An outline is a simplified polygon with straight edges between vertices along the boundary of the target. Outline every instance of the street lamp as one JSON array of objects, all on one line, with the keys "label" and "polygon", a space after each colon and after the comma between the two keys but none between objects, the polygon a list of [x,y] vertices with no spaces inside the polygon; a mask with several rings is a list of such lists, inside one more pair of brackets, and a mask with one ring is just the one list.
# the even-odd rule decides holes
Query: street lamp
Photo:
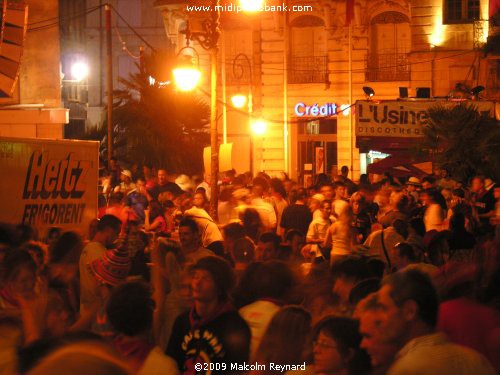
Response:
[{"label": "street lamp", "polygon": [[217,121],[217,58],[218,42],[220,34],[219,26],[220,12],[220,4],[219,0],[212,0],[211,5],[211,17],[203,22],[203,31],[191,31],[188,20],[186,29],[182,32],[186,35],[187,47],[189,47],[189,41],[194,40],[198,42],[200,46],[206,50],[210,51],[211,71],[211,107],[210,121],[211,155],[210,187],[211,189],[210,210],[210,214],[213,219],[217,221],[218,207],[218,187],[219,159]]},{"label": "street lamp", "polygon": [[89,71],[88,65],[84,62],[83,61],[79,61],[74,63],[71,67],[71,76],[72,80],[79,82],[87,78]]},{"label": "street lamp", "polygon": [[[199,62],[198,54],[196,52],[193,47],[186,46],[179,51],[178,56],[179,63],[175,69],[173,70],[173,74],[176,86],[179,90],[185,92],[194,90],[198,84],[201,77],[201,73],[199,69],[199,64],[194,62],[195,59]],[[186,50],[193,50],[194,56],[186,54],[181,54],[183,51],[186,52]]]},{"label": "street lamp", "polygon": [[240,3],[243,11],[251,12],[255,12],[260,10],[263,6],[264,2],[264,0],[240,0]]},{"label": "street lamp", "polygon": [[[250,138],[250,171],[253,175],[254,172],[253,167],[253,156],[254,148],[252,131],[259,135],[258,131],[254,131],[254,125],[252,117],[253,113],[253,75],[251,62],[247,55],[240,53],[233,58],[233,75],[238,84],[242,82],[246,72],[247,72],[249,77],[248,81],[249,85],[249,90],[248,97],[242,94],[239,89],[236,95],[232,96],[231,101],[236,108],[243,108],[246,102],[248,105],[248,113],[249,119],[248,126],[248,130]],[[262,123],[257,126],[257,130],[262,128]]]}]

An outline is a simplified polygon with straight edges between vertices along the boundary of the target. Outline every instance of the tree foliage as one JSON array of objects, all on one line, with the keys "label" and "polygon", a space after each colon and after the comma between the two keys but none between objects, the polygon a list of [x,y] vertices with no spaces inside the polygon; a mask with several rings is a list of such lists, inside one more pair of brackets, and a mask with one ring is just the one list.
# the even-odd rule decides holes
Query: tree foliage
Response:
[{"label": "tree foliage", "polygon": [[[166,83],[167,74],[162,76],[163,82],[151,84],[150,76],[159,76],[156,61],[151,57],[147,57],[143,69],[127,78],[119,78],[124,89],[114,90],[113,123],[113,137],[114,155],[120,160],[142,164],[151,164],[159,167],[163,167],[172,172],[192,174],[201,172],[203,168],[203,148],[209,144],[209,106],[198,97],[191,93],[183,94],[176,92],[173,84]],[[106,120],[103,126],[89,134],[89,138],[102,137],[102,156],[107,155],[107,141],[105,136],[107,125]],[[172,61],[163,60],[165,66],[172,66]]]},{"label": "tree foliage", "polygon": [[498,181],[500,176],[500,153],[498,152],[500,144],[500,128],[497,121],[484,113],[480,113],[475,105],[462,103],[452,107],[446,107],[438,105],[429,109],[430,123],[424,130],[425,140],[425,145],[432,153],[435,161],[440,167],[448,170],[452,178],[466,184],[474,175],[480,174],[488,176]]}]

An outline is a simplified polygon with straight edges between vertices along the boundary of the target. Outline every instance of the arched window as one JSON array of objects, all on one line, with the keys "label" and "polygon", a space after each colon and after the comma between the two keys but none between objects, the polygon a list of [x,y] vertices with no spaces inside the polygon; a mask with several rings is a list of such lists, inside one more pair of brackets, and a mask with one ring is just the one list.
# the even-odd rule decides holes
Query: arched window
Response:
[{"label": "arched window", "polygon": [[288,67],[288,83],[328,83],[327,36],[324,23],[321,18],[313,16],[301,16],[291,22],[290,35],[290,53]]},{"label": "arched window", "polygon": [[411,34],[409,20],[407,16],[401,13],[392,11],[382,13],[373,18],[371,22],[370,35],[371,43],[368,58],[368,80],[373,81],[404,81],[410,79],[410,74],[408,62],[408,54],[411,49]]}]

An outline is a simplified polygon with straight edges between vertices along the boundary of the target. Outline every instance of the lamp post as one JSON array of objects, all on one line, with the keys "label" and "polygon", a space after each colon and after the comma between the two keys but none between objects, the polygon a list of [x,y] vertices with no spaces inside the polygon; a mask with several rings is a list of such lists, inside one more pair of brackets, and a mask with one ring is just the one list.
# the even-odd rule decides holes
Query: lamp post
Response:
[{"label": "lamp post", "polygon": [[211,13],[210,18],[204,21],[202,31],[191,31],[188,22],[186,30],[184,31],[187,41],[194,40],[198,42],[201,47],[210,52],[211,70],[211,112],[210,117],[211,159],[210,184],[211,189],[210,210],[210,214],[213,219],[217,221],[218,195],[219,154],[218,145],[217,114],[217,63],[218,43],[220,32],[219,27],[220,11],[219,9],[220,5],[219,0],[212,0],[211,5]]},{"label": "lamp post", "polygon": [[249,140],[250,138],[249,169],[253,176],[254,173],[253,166],[253,161],[254,157],[253,152],[254,149],[253,144],[252,125],[253,103],[253,74],[250,59],[243,53],[239,53],[233,60],[233,77],[240,83],[245,75],[245,71],[248,71],[249,77],[249,87],[248,98],[240,92],[239,92],[231,98],[233,105],[237,108],[242,108],[247,102],[249,121],[248,122]]}]

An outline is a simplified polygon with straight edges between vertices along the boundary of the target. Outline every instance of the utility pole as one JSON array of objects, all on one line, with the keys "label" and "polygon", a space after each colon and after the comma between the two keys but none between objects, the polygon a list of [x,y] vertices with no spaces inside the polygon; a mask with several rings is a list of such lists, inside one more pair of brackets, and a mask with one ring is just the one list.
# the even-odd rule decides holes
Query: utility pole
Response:
[{"label": "utility pole", "polygon": [[113,103],[113,70],[112,47],[111,19],[111,8],[109,4],[105,4],[105,9],[106,36],[107,58],[107,117],[108,163],[108,167],[109,169],[111,159],[113,156],[113,121],[112,117]]}]

